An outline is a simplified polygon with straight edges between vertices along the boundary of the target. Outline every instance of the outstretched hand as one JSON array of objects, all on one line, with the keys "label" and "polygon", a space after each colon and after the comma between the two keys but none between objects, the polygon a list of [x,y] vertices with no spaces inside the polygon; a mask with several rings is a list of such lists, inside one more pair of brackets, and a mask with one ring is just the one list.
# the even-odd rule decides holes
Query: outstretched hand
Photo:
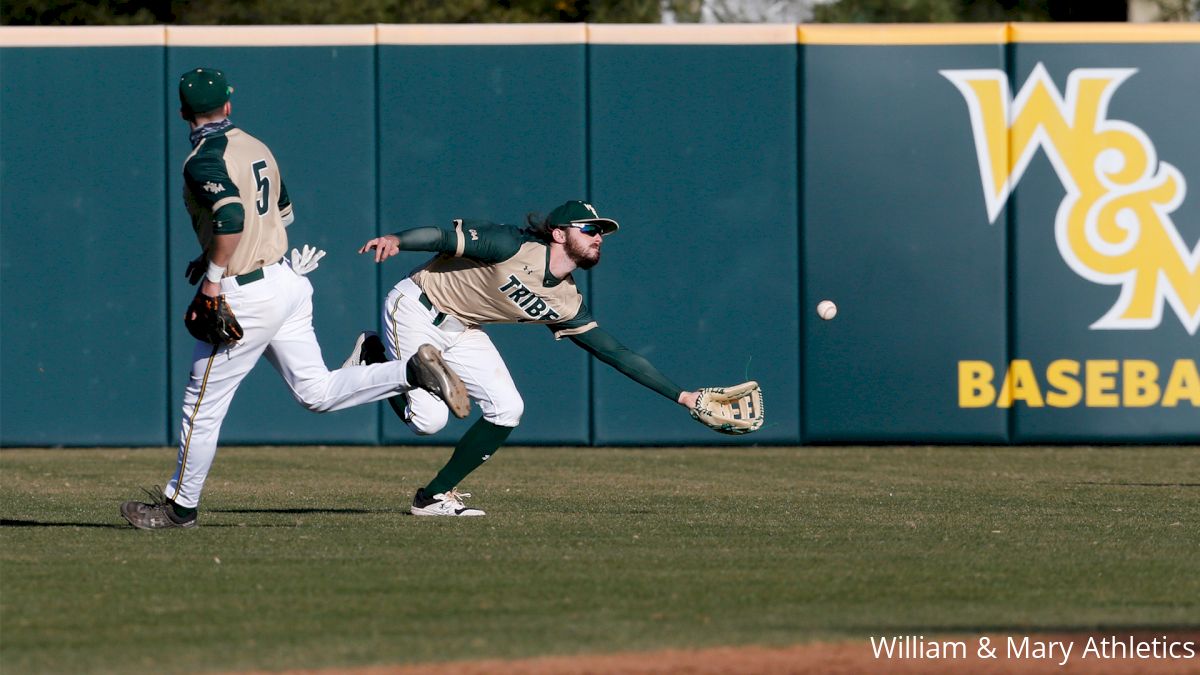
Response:
[{"label": "outstretched hand", "polygon": [[375,262],[379,263],[395,255],[400,251],[399,244],[399,238],[390,234],[369,240],[357,251],[361,254],[364,254],[374,250],[375,254]]}]

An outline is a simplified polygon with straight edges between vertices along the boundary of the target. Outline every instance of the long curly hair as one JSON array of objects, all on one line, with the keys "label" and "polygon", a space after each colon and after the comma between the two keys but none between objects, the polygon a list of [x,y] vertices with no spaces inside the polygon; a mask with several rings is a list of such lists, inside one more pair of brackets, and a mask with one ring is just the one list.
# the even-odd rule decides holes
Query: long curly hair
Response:
[{"label": "long curly hair", "polygon": [[522,229],[530,235],[544,242],[548,243],[553,240],[550,233],[552,229],[548,222],[548,217],[535,212],[531,212],[526,215],[526,227]]}]

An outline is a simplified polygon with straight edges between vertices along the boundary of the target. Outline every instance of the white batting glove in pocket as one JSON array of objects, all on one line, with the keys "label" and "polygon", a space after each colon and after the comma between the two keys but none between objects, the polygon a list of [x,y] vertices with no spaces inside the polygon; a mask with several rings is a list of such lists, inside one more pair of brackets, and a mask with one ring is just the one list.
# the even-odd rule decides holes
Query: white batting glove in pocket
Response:
[{"label": "white batting glove in pocket", "polygon": [[316,269],[319,265],[319,260],[326,255],[326,252],[305,244],[302,251],[293,248],[291,252],[291,267],[298,275],[305,275]]}]

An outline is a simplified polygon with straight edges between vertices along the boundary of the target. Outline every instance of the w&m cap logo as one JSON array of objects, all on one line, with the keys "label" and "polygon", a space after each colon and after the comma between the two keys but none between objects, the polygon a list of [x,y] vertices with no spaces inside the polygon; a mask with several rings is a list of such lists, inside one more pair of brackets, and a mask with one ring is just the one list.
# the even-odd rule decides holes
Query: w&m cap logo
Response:
[{"label": "w&m cap logo", "polygon": [[1177,168],[1160,160],[1148,134],[1130,122],[1108,118],[1108,104],[1120,85],[1137,71],[1129,68],[1075,69],[1069,74],[1065,93],[1058,90],[1040,62],[1014,98],[1005,71],[992,69],[939,71],[964,95],[969,112],[989,221],[993,224],[1039,147],[1045,152],[1066,192],[1055,217],[1055,239],[1061,256],[1073,271],[1092,282],[1122,287],[1113,307],[1090,326],[1094,329],[1152,329],[1161,325],[1164,305],[1169,306],[1190,335],[1200,329],[1200,241],[1188,247],[1170,217],[1184,199],[1187,184]]}]

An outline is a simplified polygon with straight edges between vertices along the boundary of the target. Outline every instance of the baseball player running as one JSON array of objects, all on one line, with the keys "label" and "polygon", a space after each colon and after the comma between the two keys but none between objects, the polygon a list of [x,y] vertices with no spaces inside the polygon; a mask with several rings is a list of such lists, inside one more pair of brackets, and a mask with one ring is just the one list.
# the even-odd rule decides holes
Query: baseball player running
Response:
[{"label": "baseball player running", "polygon": [[[755,383],[743,391],[713,389],[686,392],[596,324],[571,274],[576,269],[590,269],[600,261],[603,239],[619,230],[617,221],[599,216],[594,206],[582,201],[567,201],[542,220],[530,215],[526,229],[483,221],[457,220],[451,229],[421,227],[370,239],[358,252],[373,253],[378,264],[402,250],[435,252],[436,256],[392,288],[383,307],[384,340],[370,332],[361,334],[347,366],[410,358],[425,343],[440,349],[449,368],[460,376],[470,397],[481,407],[483,415],[461,438],[444,468],[413,496],[411,514],[430,516],[484,516],[483,510],[467,507],[455,486],[496,452],[522,418],[523,401],[500,354],[480,326],[491,323],[545,323],[558,340],[565,337],[635,381],[689,409],[701,421],[719,431],[738,433],[755,430],[762,424],[761,396]],[[448,419],[447,406],[424,390],[416,389],[388,400],[404,422],[418,434],[432,434],[443,428]]]},{"label": "baseball player running", "polygon": [[198,68],[182,74],[179,85],[182,117],[189,123],[193,150],[184,164],[184,199],[203,253],[187,270],[192,284],[204,279],[185,315],[185,324],[196,339],[190,377],[184,394],[181,436],[175,471],[161,494],[149,491],[151,502],[123,502],[119,513],[135,527],[143,529],[191,528],[197,525],[197,509],[204,484],[216,452],[220,426],[240,383],[264,353],[299,403],[313,412],[332,411],[419,390],[466,415],[470,405],[463,384],[431,345],[416,345],[401,360],[360,368],[326,369],[312,325],[312,286],[304,274],[315,268],[322,253],[305,246],[303,253],[293,249],[291,258],[284,258],[288,246],[285,228],[293,221],[293,211],[275,159],[267,146],[235,126],[229,118],[231,90],[221,70]]}]

